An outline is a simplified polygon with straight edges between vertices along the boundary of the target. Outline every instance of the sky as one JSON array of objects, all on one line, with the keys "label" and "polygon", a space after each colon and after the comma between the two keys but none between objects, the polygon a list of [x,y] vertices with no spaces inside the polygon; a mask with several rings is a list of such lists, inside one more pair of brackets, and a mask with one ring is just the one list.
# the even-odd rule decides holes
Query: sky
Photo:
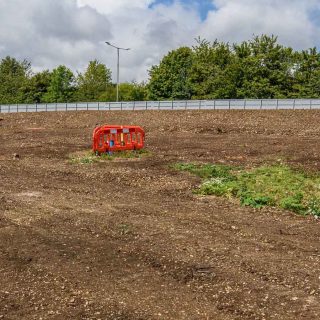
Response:
[{"label": "sky", "polygon": [[143,81],[148,79],[148,71],[152,65],[159,64],[162,57],[170,51],[182,46],[191,46],[195,44],[195,38],[200,37],[212,41],[216,39],[232,43],[250,39],[253,35],[268,34],[277,35],[281,43],[299,50],[320,45],[320,0],[148,0],[0,0],[0,58],[10,55],[20,60],[26,59],[31,62],[34,70],[52,69],[63,63],[75,72],[82,72],[90,60],[97,59],[108,66],[112,71],[114,79],[116,75],[116,50],[106,45],[105,40],[122,47],[130,47],[130,51],[120,52],[120,81]]}]

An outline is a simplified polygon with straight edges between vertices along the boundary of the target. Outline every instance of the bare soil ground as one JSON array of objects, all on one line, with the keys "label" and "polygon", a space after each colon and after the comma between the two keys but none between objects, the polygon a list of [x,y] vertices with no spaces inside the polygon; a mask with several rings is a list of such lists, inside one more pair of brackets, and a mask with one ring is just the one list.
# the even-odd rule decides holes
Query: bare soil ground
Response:
[{"label": "bare soil ground", "polygon": [[[320,111],[254,111],[150,112],[102,112],[7,114],[0,118],[0,319],[264,319],[320,319],[320,221],[310,217],[303,217],[273,208],[255,209],[239,206],[237,201],[214,197],[198,197],[191,192],[199,183],[198,178],[169,168],[170,164],[187,161],[239,164],[250,167],[279,160],[309,171],[320,171]],[[72,164],[68,159],[70,154],[90,148],[92,131],[96,124],[134,124],[144,126],[147,134],[147,148],[153,155],[137,160],[108,161],[86,165]]]}]

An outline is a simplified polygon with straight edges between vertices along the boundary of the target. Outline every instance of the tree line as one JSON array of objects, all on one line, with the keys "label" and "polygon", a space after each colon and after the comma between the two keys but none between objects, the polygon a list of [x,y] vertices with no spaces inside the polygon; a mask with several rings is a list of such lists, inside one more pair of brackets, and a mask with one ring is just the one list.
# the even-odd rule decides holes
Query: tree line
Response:
[{"label": "tree line", "polygon": [[[0,104],[13,104],[26,103],[28,104],[43,103],[77,102],[82,101],[88,102],[103,101],[116,101],[116,85],[111,82],[111,70],[96,60],[90,61],[84,72],[76,75],[66,66],[61,65],[51,71],[47,70],[36,73],[32,72],[31,65],[27,60],[19,61],[9,56],[1,60],[0,67]],[[146,100],[146,92],[145,83],[120,83],[120,97],[123,101],[142,100]]]},{"label": "tree line", "polygon": [[[320,55],[316,48],[298,51],[280,44],[276,36],[261,35],[237,44],[231,44],[217,41],[211,42],[198,38],[195,45],[191,47],[181,47],[170,52],[162,58],[159,64],[152,67],[149,71],[149,80],[145,83],[121,83],[120,88],[120,100],[127,101],[182,99],[235,99],[252,98],[259,99],[278,98],[320,98]],[[0,103],[38,103],[86,101],[116,101],[116,85],[111,82],[111,70],[105,65],[96,60],[90,61],[84,72],[76,75],[68,68],[62,65],[51,71],[47,70],[36,73],[32,72],[31,65],[28,61],[19,61],[11,57],[5,57],[0,64]]]},{"label": "tree line", "polygon": [[255,99],[282,98],[320,98],[320,55],[315,48],[304,50],[299,52],[278,43],[277,37],[273,36],[254,36],[252,40],[232,45],[226,43],[215,41],[211,43],[205,40],[197,39],[197,43],[193,48],[183,47],[169,52],[157,66],[153,66],[150,71],[149,94],[150,99],[238,99],[251,98]]}]

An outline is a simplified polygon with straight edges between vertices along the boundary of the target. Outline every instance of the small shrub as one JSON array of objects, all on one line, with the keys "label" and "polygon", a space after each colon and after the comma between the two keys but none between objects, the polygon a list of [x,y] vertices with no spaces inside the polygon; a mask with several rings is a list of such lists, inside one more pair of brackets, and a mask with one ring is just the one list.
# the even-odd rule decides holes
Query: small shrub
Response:
[{"label": "small shrub", "polygon": [[250,206],[256,208],[261,208],[265,206],[272,206],[274,203],[273,199],[271,197],[265,196],[260,196],[246,195],[242,195],[240,199],[241,204],[244,206]]}]

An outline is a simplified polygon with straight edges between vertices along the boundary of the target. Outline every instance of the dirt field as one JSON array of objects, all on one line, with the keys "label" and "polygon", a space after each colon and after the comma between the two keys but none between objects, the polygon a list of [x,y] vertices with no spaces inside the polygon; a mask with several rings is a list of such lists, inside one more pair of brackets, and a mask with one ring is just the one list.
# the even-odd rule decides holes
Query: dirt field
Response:
[{"label": "dirt field", "polygon": [[[0,115],[0,235],[0,319],[272,319],[320,319],[320,221],[310,217],[306,218],[273,208],[259,210],[240,206],[236,202],[221,198],[196,196],[191,192],[199,183],[199,179],[186,173],[170,170],[169,165],[177,162],[192,161],[237,164],[251,166],[283,160],[293,166],[320,172],[320,111],[254,111],[150,112],[97,112],[18,114]],[[113,124],[135,124],[145,127],[147,135],[147,148],[153,155],[142,159],[112,161],[87,165],[71,164],[67,157],[74,152],[90,149],[92,131],[95,125],[108,123]]]}]

